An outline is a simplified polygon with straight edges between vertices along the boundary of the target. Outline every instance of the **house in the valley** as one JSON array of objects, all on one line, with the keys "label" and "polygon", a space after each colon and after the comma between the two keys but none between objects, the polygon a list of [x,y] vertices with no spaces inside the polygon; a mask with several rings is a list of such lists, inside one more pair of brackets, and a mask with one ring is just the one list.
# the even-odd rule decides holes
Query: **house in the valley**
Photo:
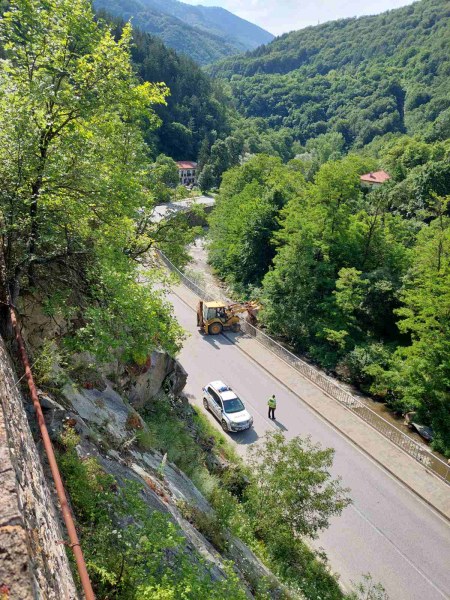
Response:
[{"label": "house in the valley", "polygon": [[180,183],[181,185],[190,186],[197,184],[197,163],[190,161],[177,161],[177,164],[179,173]]},{"label": "house in the valley", "polygon": [[361,186],[367,189],[372,189],[378,187],[390,179],[390,175],[386,171],[380,170],[382,171],[371,172],[360,176]]}]

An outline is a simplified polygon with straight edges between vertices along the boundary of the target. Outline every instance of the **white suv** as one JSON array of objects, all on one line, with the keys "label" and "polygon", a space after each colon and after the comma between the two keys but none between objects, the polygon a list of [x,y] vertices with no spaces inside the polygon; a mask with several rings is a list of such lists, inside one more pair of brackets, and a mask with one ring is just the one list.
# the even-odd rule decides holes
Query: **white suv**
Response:
[{"label": "white suv", "polygon": [[244,404],[228,386],[221,381],[212,381],[203,388],[204,395],[203,400],[204,407],[212,412],[221,423],[223,430],[227,432],[234,432],[249,429],[253,423],[253,418],[245,408]]}]

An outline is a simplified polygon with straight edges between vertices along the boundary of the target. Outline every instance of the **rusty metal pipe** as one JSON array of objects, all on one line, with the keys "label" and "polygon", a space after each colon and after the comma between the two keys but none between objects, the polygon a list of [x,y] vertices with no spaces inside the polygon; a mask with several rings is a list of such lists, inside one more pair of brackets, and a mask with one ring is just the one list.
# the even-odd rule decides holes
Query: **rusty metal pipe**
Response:
[{"label": "rusty metal pipe", "polygon": [[85,596],[86,600],[96,600],[90,580],[72,516],[52,445],[45,422],[29,362],[23,338],[21,334],[17,318],[13,307],[9,304],[10,316],[19,350],[21,359],[25,370],[25,375],[37,418],[45,450],[49,463],[64,520],[70,541],[70,546],[74,554],[81,583]]}]

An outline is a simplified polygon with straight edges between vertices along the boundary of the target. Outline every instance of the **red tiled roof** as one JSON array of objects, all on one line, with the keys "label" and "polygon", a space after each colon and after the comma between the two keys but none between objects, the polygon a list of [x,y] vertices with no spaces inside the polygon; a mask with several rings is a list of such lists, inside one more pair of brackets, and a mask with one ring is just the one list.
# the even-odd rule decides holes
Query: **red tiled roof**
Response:
[{"label": "red tiled roof", "polygon": [[382,183],[390,179],[390,175],[386,172],[382,170],[381,171],[373,172],[361,175],[360,179],[362,181],[360,182],[371,183]]},{"label": "red tiled roof", "polygon": [[176,163],[179,169],[194,169],[197,167],[197,163],[196,162],[188,161],[176,161]]}]

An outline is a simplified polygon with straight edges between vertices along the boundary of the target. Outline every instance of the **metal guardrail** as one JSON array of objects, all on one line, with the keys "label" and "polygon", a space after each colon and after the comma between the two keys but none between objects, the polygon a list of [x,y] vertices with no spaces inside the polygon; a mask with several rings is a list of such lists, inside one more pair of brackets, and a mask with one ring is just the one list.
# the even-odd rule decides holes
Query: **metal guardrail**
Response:
[{"label": "metal guardrail", "polygon": [[[450,465],[445,462],[431,452],[427,446],[420,444],[408,436],[394,425],[378,414],[330,378],[295,355],[269,336],[243,319],[240,319],[242,331],[254,338],[305,377],[371,426],[394,444],[420,463],[450,486]],[[200,298],[209,301],[215,299],[180,271],[159,249],[157,252],[162,261],[170,270],[178,275],[183,284],[196,294]]]}]

